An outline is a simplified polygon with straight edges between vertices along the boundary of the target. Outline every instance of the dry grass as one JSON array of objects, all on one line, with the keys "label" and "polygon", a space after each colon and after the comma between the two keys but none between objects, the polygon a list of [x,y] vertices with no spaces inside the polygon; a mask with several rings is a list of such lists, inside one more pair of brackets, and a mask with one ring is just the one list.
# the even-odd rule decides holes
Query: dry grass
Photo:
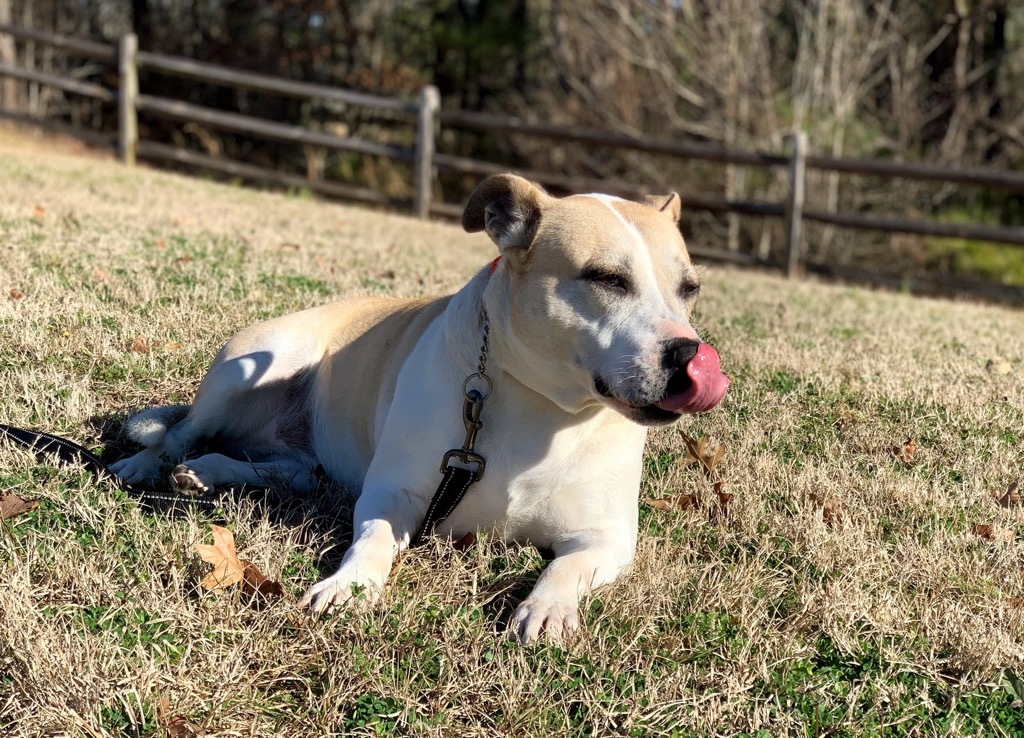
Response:
[{"label": "dry grass", "polygon": [[[291,602],[253,603],[198,588],[206,567],[190,547],[209,540],[209,522],[223,519],[234,530],[240,553],[283,582],[293,598],[337,561],[345,539],[344,508],[329,493],[284,505],[243,496],[218,510],[174,517],[143,512],[133,500],[79,471],[49,468],[17,450],[0,448],[0,489],[43,501],[0,533],[0,733],[6,736],[163,736],[187,719],[212,735],[818,735],[1021,734],[1024,656],[1024,508],[999,506],[992,495],[1024,475],[1024,316],[1019,310],[916,299],[709,267],[699,325],[718,347],[735,383],[721,409],[682,424],[690,434],[727,444],[722,470],[732,496],[726,515],[714,514],[711,484],[694,468],[675,465],[684,448],[675,428],[652,434],[643,497],[694,494],[707,509],[642,509],[639,557],[629,574],[588,602],[581,636],[564,647],[521,648],[505,641],[504,622],[543,564],[535,551],[484,544],[462,554],[443,544],[405,556],[379,608],[319,622],[297,621]],[[454,289],[492,255],[486,239],[437,224],[122,167],[102,159],[70,156],[7,131],[0,143],[0,421],[60,431],[115,455],[125,450],[111,433],[131,407],[188,399],[217,348],[234,330],[257,319],[358,292],[422,294]],[[1007,540],[987,541],[973,531],[976,524],[995,524]],[[917,451],[905,462],[889,451],[911,436]]]}]

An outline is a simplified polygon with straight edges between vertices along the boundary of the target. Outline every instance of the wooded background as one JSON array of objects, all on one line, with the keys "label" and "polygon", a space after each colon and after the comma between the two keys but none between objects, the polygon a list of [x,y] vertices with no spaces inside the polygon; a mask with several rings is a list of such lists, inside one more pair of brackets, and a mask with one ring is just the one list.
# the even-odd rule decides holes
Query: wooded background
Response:
[{"label": "wooded background", "polygon": [[[1024,4],[1002,0],[881,0],[415,0],[315,1],[197,0],[0,0],[0,23],[111,41],[134,30],[143,49],[255,71],[410,99],[427,83],[439,87],[443,108],[486,112],[551,123],[712,142],[732,148],[781,152],[788,132],[804,130],[812,153],[1018,170],[1024,154]],[[778,199],[785,183],[773,172],[501,133],[446,129],[438,142],[439,152],[486,159],[521,168],[630,181],[687,194],[718,193],[729,199]],[[1023,193],[940,183],[877,180],[828,172],[808,172],[808,208],[1013,225],[1024,223]],[[1024,249],[971,241],[845,231],[818,224],[807,229],[809,258],[909,274],[921,270],[950,271],[1024,285]],[[331,153],[296,144],[267,142],[187,124],[141,119],[146,137],[267,166],[319,173],[408,197],[410,175],[404,163],[348,152]],[[167,97],[405,146],[411,145],[411,129],[400,116],[346,104],[299,101],[143,72],[142,85]],[[776,219],[691,212],[684,226],[690,238],[765,257],[782,242],[781,225]],[[111,105],[8,79],[0,87],[5,107],[101,128],[114,126],[117,112]],[[112,73],[106,66],[65,57],[0,36],[0,58],[97,82]],[[449,173],[440,180],[446,201],[459,201],[478,178]]]}]

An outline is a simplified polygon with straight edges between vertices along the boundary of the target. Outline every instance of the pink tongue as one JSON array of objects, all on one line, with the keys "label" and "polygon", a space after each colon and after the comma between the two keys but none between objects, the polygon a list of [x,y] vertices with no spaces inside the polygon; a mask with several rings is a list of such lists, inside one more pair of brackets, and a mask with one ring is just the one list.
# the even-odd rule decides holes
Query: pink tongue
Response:
[{"label": "pink tongue", "polygon": [[678,413],[686,412],[691,413],[707,411],[716,406],[724,397],[729,386],[729,377],[721,371],[719,354],[709,343],[701,343],[696,354],[687,365],[687,373],[692,382],[692,386],[682,393],[664,398],[657,406],[665,410]]}]

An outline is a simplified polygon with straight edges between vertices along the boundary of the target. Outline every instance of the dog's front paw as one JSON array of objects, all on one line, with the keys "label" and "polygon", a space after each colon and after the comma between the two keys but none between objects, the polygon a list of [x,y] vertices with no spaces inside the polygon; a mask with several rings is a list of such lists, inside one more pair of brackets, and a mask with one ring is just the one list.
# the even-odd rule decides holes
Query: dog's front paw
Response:
[{"label": "dog's front paw", "polygon": [[530,597],[519,605],[515,613],[511,626],[515,637],[524,645],[543,639],[556,643],[561,642],[564,636],[579,628],[578,605],[574,603],[542,600]]},{"label": "dog's front paw", "polygon": [[342,572],[338,573],[312,586],[299,602],[299,608],[308,609],[314,614],[321,614],[335,607],[353,606],[362,608],[369,607],[379,598],[380,592],[379,587],[369,582],[361,582]]}]

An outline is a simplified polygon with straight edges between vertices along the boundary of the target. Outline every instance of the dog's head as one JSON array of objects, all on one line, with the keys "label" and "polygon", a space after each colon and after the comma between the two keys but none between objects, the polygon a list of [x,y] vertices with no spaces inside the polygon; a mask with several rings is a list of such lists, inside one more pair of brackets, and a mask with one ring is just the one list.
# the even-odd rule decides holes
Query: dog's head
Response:
[{"label": "dog's head", "polygon": [[535,185],[515,175],[503,174],[486,179],[473,193],[464,212],[463,225],[470,232],[485,230],[501,251],[504,265],[489,285],[492,323],[500,323],[505,369],[523,383],[574,413],[591,404],[604,403],[636,422],[649,425],[672,422],[683,413],[703,412],[716,406],[724,396],[730,380],[720,370],[718,352],[698,338],[689,321],[701,285],[690,259],[678,226],[680,199],[675,193],[637,203],[605,195],[581,195],[555,199]]}]

